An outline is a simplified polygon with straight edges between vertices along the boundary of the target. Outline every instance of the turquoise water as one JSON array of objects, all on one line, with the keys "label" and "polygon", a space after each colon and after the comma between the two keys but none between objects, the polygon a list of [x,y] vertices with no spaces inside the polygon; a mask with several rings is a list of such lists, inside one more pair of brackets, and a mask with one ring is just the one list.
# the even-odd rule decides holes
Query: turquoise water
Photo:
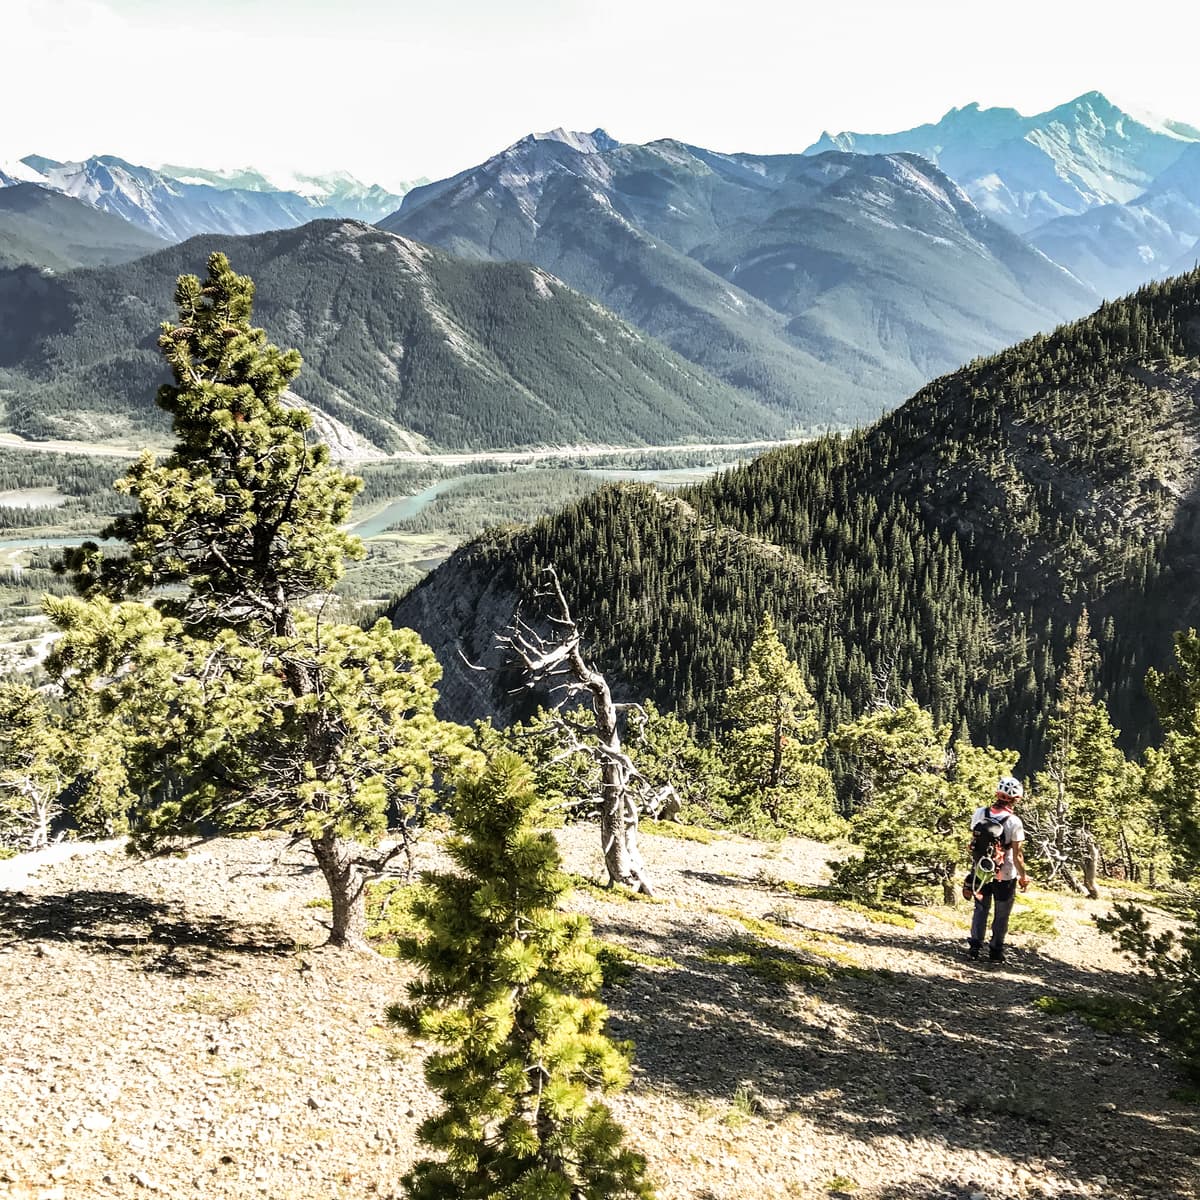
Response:
[{"label": "turquoise water", "polygon": [[[364,539],[376,537],[397,521],[415,516],[431,503],[438,495],[462,482],[464,476],[440,481],[419,493],[393,501],[373,516],[352,527],[351,532]],[[95,540],[95,535],[81,534],[71,535],[0,539],[0,550],[27,549],[43,547],[56,548],[77,546],[88,540]]]},{"label": "turquoise water", "polygon": [[349,531],[366,541],[377,536],[399,521],[415,517],[438,496],[463,482],[468,476],[459,476],[445,479],[414,495],[394,500],[376,514],[352,526]]}]

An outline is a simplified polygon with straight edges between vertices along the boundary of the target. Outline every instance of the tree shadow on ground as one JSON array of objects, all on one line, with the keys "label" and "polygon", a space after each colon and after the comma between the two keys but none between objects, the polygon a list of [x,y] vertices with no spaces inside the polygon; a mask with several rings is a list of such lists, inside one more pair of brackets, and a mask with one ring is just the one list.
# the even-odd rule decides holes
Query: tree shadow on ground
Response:
[{"label": "tree shadow on ground", "polygon": [[[990,1129],[1004,1128],[1003,1153],[1034,1170],[1051,1157],[1068,1163],[1071,1172],[1123,1197],[1193,1195],[1200,1147],[1200,1114],[1168,1099],[1171,1067],[1150,1062],[1156,1053],[1147,1043],[1095,1033],[1074,1016],[1052,1016],[1032,1007],[1037,996],[1068,991],[1122,993],[1130,986],[1130,976],[1029,955],[1017,971],[968,963],[952,936],[929,943],[898,930],[840,930],[834,939],[812,930],[810,943],[801,935],[796,947],[769,944],[681,917],[656,936],[639,926],[636,915],[614,912],[597,919],[598,928],[647,952],[679,963],[676,969],[641,970],[608,993],[614,1035],[634,1040],[639,1073],[682,1095],[728,1102],[741,1087],[750,1086],[768,1111],[799,1112],[816,1124],[863,1142],[878,1137],[924,1137],[972,1151],[989,1145]],[[855,969],[855,944],[896,955],[896,970]],[[1101,1145],[1141,1148],[1133,1164],[1096,1151]],[[938,970],[925,972],[922,960],[937,960]],[[823,967],[830,975],[821,983],[811,978]],[[888,1195],[945,1195],[900,1190]]]},{"label": "tree shadow on ground", "polygon": [[[968,1200],[972,1194],[980,1194],[981,1189],[974,1185],[965,1185],[956,1180],[939,1181],[930,1179],[899,1181],[861,1191],[856,1188],[851,1192],[830,1191],[831,1200],[898,1200]],[[1069,1195],[1064,1195],[1062,1200],[1073,1200]]]},{"label": "tree shadow on ground", "polygon": [[748,881],[741,877],[734,875],[723,875],[707,871],[691,869],[682,869],[678,873],[681,877],[716,886],[735,888],[743,888],[748,886]]},{"label": "tree shadow on ground", "polygon": [[273,926],[241,922],[216,915],[197,916],[135,894],[117,891],[78,890],[65,893],[40,893],[0,892],[0,939],[9,942],[38,942],[76,945],[94,952],[126,956],[148,971],[183,977],[214,974],[223,954],[285,956],[295,951],[294,941]]}]

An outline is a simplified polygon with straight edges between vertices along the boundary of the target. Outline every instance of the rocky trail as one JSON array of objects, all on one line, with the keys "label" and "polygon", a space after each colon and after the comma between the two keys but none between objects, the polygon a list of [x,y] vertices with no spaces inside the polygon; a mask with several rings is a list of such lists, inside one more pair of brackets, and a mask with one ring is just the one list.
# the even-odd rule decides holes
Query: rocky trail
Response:
[{"label": "rocky trail", "polygon": [[[864,1200],[1099,1198],[1182,1200],[1200,1195],[1200,1114],[1165,1052],[1152,1039],[1097,1033],[1072,1012],[1044,1012],[1035,999],[1128,993],[1132,976],[1089,920],[1100,905],[1054,894],[1018,906],[1009,964],[983,967],[962,958],[967,908],[923,910],[912,929],[843,907],[820,894],[828,848],[796,839],[773,845],[742,839],[696,842],[646,835],[644,850],[662,891],[659,902],[636,901],[582,886],[573,899],[627,970],[606,988],[613,1033],[636,1043],[635,1083],[612,1106],[648,1159],[664,1200],[848,1197]],[[436,1104],[421,1076],[422,1045],[387,1027],[384,1006],[404,995],[405,966],[324,949],[323,885],[310,859],[277,840],[217,840],[186,856],[134,862],[111,845],[19,872],[0,862],[0,1196],[6,1200],[86,1200],[123,1197],[399,1197],[400,1179],[418,1151],[414,1131]],[[601,860],[594,829],[572,826],[560,834],[569,869],[598,878]]]}]

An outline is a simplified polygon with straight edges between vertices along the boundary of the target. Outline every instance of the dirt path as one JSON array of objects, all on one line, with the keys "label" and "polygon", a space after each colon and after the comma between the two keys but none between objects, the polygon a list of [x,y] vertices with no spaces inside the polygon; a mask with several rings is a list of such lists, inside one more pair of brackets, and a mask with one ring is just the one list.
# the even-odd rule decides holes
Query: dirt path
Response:
[{"label": "dirt path", "polygon": [[[965,909],[924,913],[912,929],[875,922],[837,905],[779,889],[822,882],[826,849],[814,843],[723,840],[707,845],[649,836],[644,851],[662,887],[663,903],[621,902],[586,888],[575,894],[602,939],[658,960],[607,989],[614,1033],[637,1044],[635,1085],[613,1105],[650,1161],[663,1200],[853,1196],[867,1200],[1076,1197],[1176,1200],[1198,1196],[1200,1111],[1170,1096],[1182,1083],[1160,1048],[1142,1039],[1096,1034],[1074,1016],[1047,1016],[1031,1003],[1042,994],[1128,990],[1129,976],[1078,902],[1059,897],[1043,908],[1056,932],[1015,935],[1012,965],[989,970],[960,957]],[[309,1198],[399,1196],[399,1179],[416,1153],[415,1128],[435,1105],[420,1076],[422,1048],[385,1027],[383,1007],[403,994],[404,967],[313,948],[323,937],[320,878],[301,854],[278,854],[279,842],[219,841],[187,858],[135,864],[109,851],[50,864],[0,901],[0,1197],[48,1200],[164,1196]],[[569,867],[584,875],[599,875],[600,855],[594,830],[578,826],[561,835]]]}]

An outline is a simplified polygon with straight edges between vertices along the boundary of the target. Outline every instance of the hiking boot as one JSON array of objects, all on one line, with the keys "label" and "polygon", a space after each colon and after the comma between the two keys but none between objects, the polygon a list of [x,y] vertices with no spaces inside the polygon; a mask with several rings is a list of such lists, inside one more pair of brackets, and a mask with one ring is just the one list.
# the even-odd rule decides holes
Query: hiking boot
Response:
[{"label": "hiking boot", "polygon": [[988,957],[989,962],[1001,964],[1004,964],[1008,961],[1003,951],[1004,950],[990,949]]},{"label": "hiking boot", "polygon": [[968,957],[972,960],[979,960],[980,956],[980,948],[976,946],[968,946]]}]

